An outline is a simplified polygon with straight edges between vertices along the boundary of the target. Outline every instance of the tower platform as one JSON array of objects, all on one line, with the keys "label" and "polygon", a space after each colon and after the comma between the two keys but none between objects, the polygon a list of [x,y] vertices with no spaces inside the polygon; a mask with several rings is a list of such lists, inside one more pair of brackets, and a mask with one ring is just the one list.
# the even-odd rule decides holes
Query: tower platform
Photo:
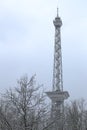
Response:
[{"label": "tower platform", "polygon": [[52,92],[48,91],[50,92],[46,92],[47,96],[54,102],[61,102],[68,98],[69,97],[69,93],[66,91],[50,91]]}]

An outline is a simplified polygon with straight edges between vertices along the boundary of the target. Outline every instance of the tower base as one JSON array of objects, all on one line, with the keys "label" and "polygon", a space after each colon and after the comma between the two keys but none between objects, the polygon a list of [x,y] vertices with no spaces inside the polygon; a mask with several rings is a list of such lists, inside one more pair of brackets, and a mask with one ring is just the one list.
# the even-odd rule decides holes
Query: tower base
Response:
[{"label": "tower base", "polygon": [[69,97],[69,93],[66,91],[53,91],[51,92],[46,92],[47,96],[51,99],[52,103],[51,114],[51,121],[54,122],[52,126],[52,130],[63,130],[64,124],[64,100],[68,98]]}]

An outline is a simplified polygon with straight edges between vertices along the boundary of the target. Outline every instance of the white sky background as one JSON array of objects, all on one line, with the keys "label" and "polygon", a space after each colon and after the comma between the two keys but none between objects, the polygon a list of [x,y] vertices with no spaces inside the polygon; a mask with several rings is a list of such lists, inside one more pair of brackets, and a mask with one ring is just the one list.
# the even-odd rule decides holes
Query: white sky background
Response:
[{"label": "white sky background", "polygon": [[56,16],[56,9],[58,5],[59,7],[59,14],[63,22],[63,25],[61,31],[62,46],[63,62],[63,74],[64,86],[64,90],[68,90],[70,94],[70,99],[80,98],[84,97],[83,98],[87,99],[87,0],[59,0],[57,3],[57,0],[4,0],[0,0],[0,91],[2,92],[4,91],[10,87],[15,86],[17,79],[18,79],[22,76],[27,73],[29,77],[36,73],[37,75],[37,82],[40,84],[44,84],[44,89],[45,87],[47,91],[52,89],[52,76],[53,66],[54,34],[55,30],[53,24],[53,20]]}]

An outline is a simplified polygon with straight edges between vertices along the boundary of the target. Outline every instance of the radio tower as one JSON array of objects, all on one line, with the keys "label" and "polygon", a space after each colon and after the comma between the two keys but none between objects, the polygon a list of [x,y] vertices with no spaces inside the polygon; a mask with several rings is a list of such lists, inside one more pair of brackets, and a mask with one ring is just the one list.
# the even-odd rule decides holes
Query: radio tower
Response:
[{"label": "radio tower", "polygon": [[55,29],[55,37],[54,52],[54,61],[53,76],[53,82],[52,91],[50,92],[46,92],[47,96],[51,99],[52,103],[51,112],[51,121],[53,122],[53,126],[52,128],[51,126],[52,130],[63,130],[64,128],[63,129],[64,121],[64,100],[68,98],[69,96],[68,92],[67,91],[63,91],[63,80],[62,76],[63,78],[62,73],[62,59],[61,44],[61,29],[62,23],[61,19],[58,14],[58,8],[57,10],[57,15],[54,21],[53,22]]}]

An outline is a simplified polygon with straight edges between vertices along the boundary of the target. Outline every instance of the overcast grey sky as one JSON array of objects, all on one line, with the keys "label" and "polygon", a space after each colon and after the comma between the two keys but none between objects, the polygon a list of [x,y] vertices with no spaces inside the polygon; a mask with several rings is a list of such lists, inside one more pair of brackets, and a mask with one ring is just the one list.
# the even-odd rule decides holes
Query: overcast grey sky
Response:
[{"label": "overcast grey sky", "polygon": [[72,99],[75,98],[79,98],[83,97],[83,98],[87,99],[87,0],[58,0],[60,1],[54,0],[0,0],[0,91],[2,92],[10,87],[15,86],[17,79],[18,79],[25,74],[28,74],[29,77],[36,73],[37,75],[37,82],[41,84],[43,84],[47,91],[52,89],[52,81],[53,61],[54,39],[54,32],[53,19],[55,18],[56,14],[56,9],[58,5],[59,9],[59,14],[63,22],[63,25],[61,31],[62,46],[63,62],[63,72],[64,90],[68,90]]}]

